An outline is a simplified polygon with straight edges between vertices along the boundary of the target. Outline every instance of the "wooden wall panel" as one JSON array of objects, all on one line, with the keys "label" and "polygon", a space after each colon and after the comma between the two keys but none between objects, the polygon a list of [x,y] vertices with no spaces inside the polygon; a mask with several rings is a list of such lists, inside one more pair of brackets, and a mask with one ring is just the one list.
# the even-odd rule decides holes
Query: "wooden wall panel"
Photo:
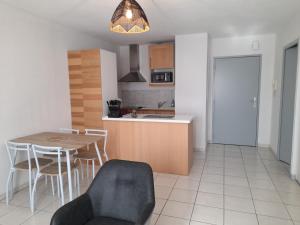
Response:
[{"label": "wooden wall panel", "polygon": [[102,111],[103,113],[102,104],[101,74],[100,55],[100,49],[91,49],[93,50],[71,51],[68,52],[69,73],[70,87],[71,106],[72,116],[72,125],[74,129],[79,129],[83,132],[87,128],[102,128]]}]

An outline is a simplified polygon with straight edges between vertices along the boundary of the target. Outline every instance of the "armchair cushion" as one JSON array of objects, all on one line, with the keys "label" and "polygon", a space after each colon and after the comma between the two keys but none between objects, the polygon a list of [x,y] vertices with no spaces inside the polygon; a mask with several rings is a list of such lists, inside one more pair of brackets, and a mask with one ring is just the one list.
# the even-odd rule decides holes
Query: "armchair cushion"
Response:
[{"label": "armchair cushion", "polygon": [[97,217],[93,219],[84,225],[134,225],[134,223],[122,220],[114,219],[115,218],[103,217]]}]

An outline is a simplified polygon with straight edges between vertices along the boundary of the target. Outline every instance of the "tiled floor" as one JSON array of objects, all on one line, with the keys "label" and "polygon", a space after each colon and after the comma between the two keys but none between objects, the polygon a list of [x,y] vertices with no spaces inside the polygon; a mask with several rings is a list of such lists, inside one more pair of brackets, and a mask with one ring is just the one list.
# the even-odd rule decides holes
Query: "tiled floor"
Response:
[{"label": "tiled floor", "polygon": [[[277,161],[271,151],[267,149],[258,149],[246,147],[215,145],[209,145],[207,155],[199,152],[194,153],[194,164],[189,176],[179,176],[167,174],[154,174],[156,199],[156,206],[151,221],[152,225],[224,225],[300,225],[300,186],[288,177],[288,168],[283,164]],[[38,204],[36,213],[32,215],[28,207],[27,193],[24,189],[16,195],[8,208],[3,201],[0,205],[0,225],[48,225],[53,213],[58,207],[58,201],[52,196],[50,188],[41,183],[38,193]],[[88,185],[85,181],[81,188],[83,193]]]}]

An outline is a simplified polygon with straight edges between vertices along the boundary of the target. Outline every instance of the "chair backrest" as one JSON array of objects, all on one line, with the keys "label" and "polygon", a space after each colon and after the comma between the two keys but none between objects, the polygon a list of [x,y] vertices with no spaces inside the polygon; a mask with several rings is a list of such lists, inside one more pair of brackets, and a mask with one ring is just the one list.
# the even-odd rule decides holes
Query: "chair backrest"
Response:
[{"label": "chair backrest", "polygon": [[26,155],[29,165],[29,170],[31,170],[31,158],[30,153],[31,149],[30,146],[32,146],[28,143],[19,143],[8,141],[4,144],[6,144],[6,149],[9,157],[9,161],[12,168],[13,167],[16,165],[17,155],[18,153],[22,152],[26,153]]},{"label": "chair backrest", "polygon": [[[36,145],[32,145],[33,155],[34,153],[35,160],[37,167],[38,172],[39,172],[41,167],[40,166],[39,160],[45,155],[50,155],[57,156],[57,160],[59,171],[60,174],[61,172],[61,162],[62,148],[60,147],[54,147],[44,146]],[[40,159],[39,156],[42,156]]]},{"label": "chair backrest", "polygon": [[103,137],[103,150],[106,150],[107,140],[108,132],[107,130],[91,129],[85,129],[85,135],[88,135],[99,136]]},{"label": "chair backrest", "polygon": [[60,128],[59,131],[64,133],[79,134],[79,130],[78,129],[66,128]]},{"label": "chair backrest", "polygon": [[145,163],[124,161],[120,160],[112,160],[105,163],[101,168],[87,192],[90,197],[92,203],[94,216],[98,216],[109,217],[129,221],[135,223],[137,222],[138,218],[142,213],[145,205],[154,207],[155,203],[154,190],[153,175],[151,167]]}]

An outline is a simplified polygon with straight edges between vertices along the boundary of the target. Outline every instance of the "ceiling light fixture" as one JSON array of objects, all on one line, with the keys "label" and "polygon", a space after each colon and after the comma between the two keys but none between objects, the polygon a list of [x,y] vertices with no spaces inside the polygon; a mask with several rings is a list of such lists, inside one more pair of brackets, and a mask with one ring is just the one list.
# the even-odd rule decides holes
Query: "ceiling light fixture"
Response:
[{"label": "ceiling light fixture", "polygon": [[122,0],[122,1],[118,6],[115,11],[112,17],[111,22],[110,30],[113,32],[127,34],[133,34],[146,32],[150,30],[149,22],[148,21],[144,11],[143,10],[139,4],[134,0]]}]

